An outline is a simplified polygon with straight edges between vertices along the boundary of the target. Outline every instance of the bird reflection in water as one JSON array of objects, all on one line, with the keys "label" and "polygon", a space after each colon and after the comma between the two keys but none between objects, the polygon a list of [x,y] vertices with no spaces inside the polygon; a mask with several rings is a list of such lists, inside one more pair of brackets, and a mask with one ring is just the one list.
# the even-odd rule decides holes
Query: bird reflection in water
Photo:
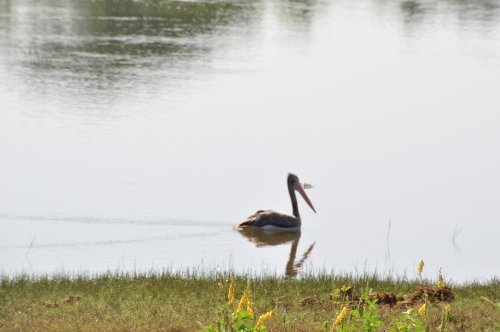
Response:
[{"label": "bird reflection in water", "polygon": [[314,247],[315,243],[312,243],[304,253],[300,259],[296,262],[297,249],[301,235],[301,231],[271,231],[263,229],[250,227],[241,227],[237,229],[239,233],[245,237],[257,247],[276,246],[291,243],[291,246],[288,261],[286,265],[286,276],[291,277],[295,277],[298,272],[310,255]]}]

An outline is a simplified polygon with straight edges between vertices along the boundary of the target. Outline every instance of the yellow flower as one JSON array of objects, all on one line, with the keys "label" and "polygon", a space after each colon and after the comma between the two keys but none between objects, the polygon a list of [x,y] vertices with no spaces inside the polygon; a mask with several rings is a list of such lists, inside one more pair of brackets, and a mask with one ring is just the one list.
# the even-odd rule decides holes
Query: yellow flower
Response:
[{"label": "yellow flower", "polygon": [[348,312],[349,312],[349,308],[348,306],[344,306],[340,313],[339,313],[334,321],[332,326],[331,331],[333,331],[333,330],[336,326],[340,325],[345,318]]},{"label": "yellow flower", "polygon": [[243,311],[243,307],[246,305],[248,298],[248,292],[249,291],[245,290],[240,300],[237,308],[237,312]]},{"label": "yellow flower", "polygon": [[257,330],[265,321],[269,319],[275,315],[275,309],[272,310],[261,315],[259,317],[255,326],[255,330]]},{"label": "yellow flower", "polygon": [[254,316],[253,307],[253,303],[250,297],[249,295],[246,308],[246,312],[251,316],[253,317]]},{"label": "yellow flower", "polygon": [[425,315],[426,311],[426,303],[424,303],[418,310],[418,315],[421,316]]},{"label": "yellow flower", "polygon": [[448,303],[446,303],[443,307],[443,309],[446,314],[450,312],[451,310],[451,305]]},{"label": "yellow flower", "polygon": [[418,265],[418,270],[417,268],[418,274],[420,277],[423,270],[424,266],[424,262],[422,259]]},{"label": "yellow flower", "polygon": [[439,271],[438,280],[437,284],[438,288],[445,288],[446,286],[446,285],[443,278],[443,277],[440,269]]},{"label": "yellow flower", "polygon": [[237,308],[237,312],[240,312],[244,310],[244,308],[246,308],[246,312],[252,316],[253,316],[253,306],[252,301],[250,297],[250,294],[248,290],[245,290],[240,300]]},{"label": "yellow flower", "polygon": [[228,297],[228,304],[231,305],[234,303],[234,295],[236,286],[236,282],[233,280],[232,280],[229,286]]}]

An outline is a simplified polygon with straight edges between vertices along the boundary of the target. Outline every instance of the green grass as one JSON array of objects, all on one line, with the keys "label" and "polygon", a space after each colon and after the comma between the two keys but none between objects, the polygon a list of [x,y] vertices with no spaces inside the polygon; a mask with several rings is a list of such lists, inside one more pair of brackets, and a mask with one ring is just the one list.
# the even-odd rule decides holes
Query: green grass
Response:
[{"label": "green grass", "polygon": [[[92,277],[85,276],[19,277],[2,277],[0,287],[0,331],[59,331],[78,330],[121,331],[126,330],[195,331],[221,320],[221,308],[227,308],[229,283],[234,280],[237,285],[235,296],[237,302],[246,288],[250,291],[256,317],[275,308],[276,315],[264,323],[269,331],[323,331],[325,326],[331,324],[344,306],[357,307],[352,298],[367,294],[370,289],[379,292],[390,292],[401,298],[411,296],[420,280],[381,278],[374,276],[337,276],[322,274],[305,276],[295,280],[278,277],[232,277],[227,274],[202,274],[165,272],[160,274],[128,275],[109,274]],[[500,331],[500,280],[494,279],[488,282],[452,285],[454,296],[446,324],[446,331]],[[399,306],[378,305],[375,309],[381,324],[378,330],[384,330],[394,325],[408,308]],[[434,332],[442,322],[443,303],[429,302],[426,316],[421,318]],[[337,291],[346,285],[354,287],[350,300]],[[426,301],[416,300],[410,307],[417,309]]]}]

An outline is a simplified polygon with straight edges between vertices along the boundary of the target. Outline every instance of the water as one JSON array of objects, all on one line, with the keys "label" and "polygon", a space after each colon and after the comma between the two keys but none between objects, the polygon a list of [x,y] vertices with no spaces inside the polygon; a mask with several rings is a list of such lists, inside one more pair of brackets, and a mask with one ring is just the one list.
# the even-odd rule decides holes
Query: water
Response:
[{"label": "water", "polygon": [[[69,273],[134,272],[195,269],[208,272],[233,270],[239,273],[291,275],[314,271],[390,274],[414,277],[419,260],[426,261],[425,276],[434,278],[440,268],[448,281],[486,280],[499,274],[500,130],[500,3],[496,1],[283,1],[193,2],[31,1],[1,1],[0,7],[0,272],[7,275]],[[266,237],[240,234],[232,227],[259,208],[291,211],[285,180],[289,170],[316,187],[308,192],[318,212],[314,214],[301,200],[302,234]]]}]

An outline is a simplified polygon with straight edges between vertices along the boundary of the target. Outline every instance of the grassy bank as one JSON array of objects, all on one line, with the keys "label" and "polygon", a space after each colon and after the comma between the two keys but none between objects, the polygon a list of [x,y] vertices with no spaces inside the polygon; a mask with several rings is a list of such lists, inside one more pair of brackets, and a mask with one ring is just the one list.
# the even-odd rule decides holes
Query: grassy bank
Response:
[{"label": "grassy bank", "polygon": [[[232,277],[228,275],[197,275],[165,273],[150,275],[105,275],[93,277],[75,276],[43,277],[33,278],[26,276],[12,278],[2,277],[0,289],[0,331],[49,331],[88,330],[111,331],[134,330],[193,331],[211,326],[215,328],[243,322],[249,326],[255,326],[257,318],[264,313],[272,311],[273,316],[260,325],[270,331],[311,331],[338,330],[349,331],[349,323],[356,330],[370,330],[362,325],[374,321],[373,331],[412,326],[411,319],[424,326],[429,326],[431,331],[436,331],[440,328],[447,331],[498,331],[500,327],[500,281],[496,279],[487,282],[450,286],[451,297],[437,296],[431,292],[419,290],[418,285],[423,283],[429,285],[429,289],[444,289],[427,280],[383,279],[373,276],[356,277],[323,275],[306,276],[296,281],[279,277]],[[249,299],[242,313],[253,312],[254,319],[236,314],[240,300],[246,290]],[[360,309],[365,318],[359,319]]]}]

